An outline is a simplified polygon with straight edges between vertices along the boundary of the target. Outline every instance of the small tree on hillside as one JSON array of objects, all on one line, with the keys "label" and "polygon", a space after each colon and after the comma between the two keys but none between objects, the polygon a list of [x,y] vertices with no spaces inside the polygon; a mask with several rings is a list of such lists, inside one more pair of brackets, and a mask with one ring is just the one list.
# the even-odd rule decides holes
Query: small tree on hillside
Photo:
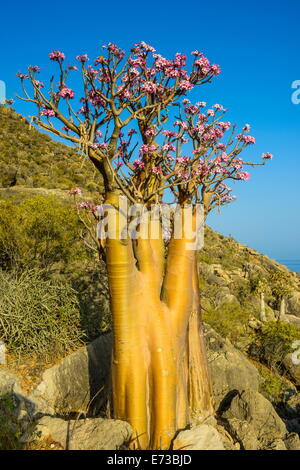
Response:
[{"label": "small tree on hillside", "polygon": [[279,309],[279,313],[278,320],[283,320],[285,313],[285,300],[291,293],[290,278],[286,273],[279,271],[275,271],[271,277],[271,287],[272,293],[275,297],[277,301]]},{"label": "small tree on hillside", "polygon": [[[99,244],[107,269],[113,319],[114,337],[112,369],[113,383],[113,410],[115,418],[129,421],[135,430],[141,448],[167,449],[177,429],[183,428],[193,420],[201,420],[213,412],[211,390],[201,323],[196,260],[197,247],[198,205],[203,204],[205,217],[211,210],[233,201],[231,190],[224,180],[248,180],[250,174],[243,170],[244,165],[255,164],[242,161],[239,155],[247,146],[255,143],[255,139],[248,135],[249,126],[245,126],[241,133],[235,135],[235,126],[222,120],[225,110],[219,104],[205,111],[206,103],[191,104],[186,98],[181,105],[182,97],[198,85],[209,81],[221,71],[199,52],[194,50],[190,71],[186,69],[186,56],[178,53],[172,61],[163,57],[150,46],[142,42],[135,45],[126,59],[123,50],[111,43],[104,47],[105,54],[96,58],[93,65],[88,65],[88,55],[76,56],[81,68],[82,90],[75,93],[67,84],[70,72],[77,67],[72,66],[64,67],[65,55],[59,51],[52,51],[49,58],[57,63],[59,71],[58,81],[50,80],[50,93],[44,93],[44,84],[37,79],[38,67],[31,66],[27,75],[19,73],[26,100],[37,105],[38,113],[32,120],[44,129],[75,144],[94,164],[103,177],[105,189],[102,208],[85,208],[96,211],[103,223],[99,232]],[[165,227],[163,208],[176,204],[176,210]],[[185,224],[183,208],[190,209],[192,225]],[[81,101],[80,110],[75,109],[76,95]],[[273,155],[264,153],[262,164]],[[181,234],[176,233],[176,221],[180,223]],[[33,89],[29,92],[26,85],[27,78]],[[130,206],[130,214],[123,212],[126,205]],[[133,238],[132,232],[140,234],[139,238]],[[110,227],[114,228],[114,235],[110,234]]]},{"label": "small tree on hillside", "polygon": [[267,280],[263,277],[258,276],[253,278],[250,281],[250,288],[252,292],[259,295],[260,297],[260,320],[264,322],[266,321],[265,297],[266,292],[270,291],[269,290],[269,284]]}]

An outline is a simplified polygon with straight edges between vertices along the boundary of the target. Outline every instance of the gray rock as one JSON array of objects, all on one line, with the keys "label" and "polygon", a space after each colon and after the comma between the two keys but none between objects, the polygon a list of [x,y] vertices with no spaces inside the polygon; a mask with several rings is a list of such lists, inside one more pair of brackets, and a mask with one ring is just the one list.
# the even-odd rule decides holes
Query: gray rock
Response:
[{"label": "gray rock", "polygon": [[295,315],[286,314],[281,316],[281,321],[283,321],[294,325],[300,328],[300,317],[295,316]]},{"label": "gray rock", "polygon": [[288,298],[286,302],[287,312],[288,314],[293,315],[297,317],[300,317],[300,292],[298,291],[293,291],[291,295]]},{"label": "gray rock", "polygon": [[300,384],[300,363],[295,363],[295,359],[296,353],[291,353],[287,355],[286,355],[283,361],[284,366],[295,385],[299,386]]},{"label": "gray rock", "polygon": [[86,413],[88,407],[90,413],[96,412],[102,406],[106,399],[109,391],[109,383],[112,343],[112,333],[102,335],[87,346],[81,348],[66,357],[57,364],[43,372],[42,380],[29,398],[33,402],[37,402],[37,408],[40,412],[49,413],[50,409],[57,413],[81,412]]},{"label": "gray rock", "polygon": [[192,428],[188,430],[181,431],[177,436],[173,442],[173,450],[225,450],[221,437],[217,430],[213,426],[205,424],[201,424]]},{"label": "gray rock", "polygon": [[2,368],[0,370],[0,393],[10,392],[8,393],[10,393],[14,391],[14,389],[18,388],[19,389],[20,388],[17,376],[6,369]]},{"label": "gray rock", "polygon": [[286,446],[284,441],[280,439],[276,439],[261,449],[264,450],[287,450]]},{"label": "gray rock", "polygon": [[235,418],[231,418],[226,421],[227,428],[230,434],[235,440],[239,442],[243,450],[256,450],[260,449],[260,444],[258,440],[255,432],[251,425],[246,421],[242,421]]},{"label": "gray rock", "polygon": [[204,330],[207,348],[208,361],[212,380],[215,408],[218,409],[223,400],[235,390],[243,389],[247,388],[258,391],[259,385],[259,374],[257,370],[245,357],[240,351],[235,348],[228,340],[224,339],[209,326],[205,324]]},{"label": "gray rock", "polygon": [[58,443],[65,449],[74,450],[117,450],[125,443],[130,440],[133,431],[130,425],[126,421],[98,418],[65,421],[59,418],[45,416],[39,419],[33,432],[22,437],[22,441],[26,442],[39,439],[44,439],[49,438]]},{"label": "gray rock", "polygon": [[222,413],[222,418],[226,420],[238,419],[241,422],[246,422],[249,426],[249,433],[251,429],[262,445],[268,444],[277,439],[282,439],[286,434],[287,430],[285,424],[278,415],[270,402],[261,394],[253,390],[249,390],[240,391],[234,396],[227,410]]}]

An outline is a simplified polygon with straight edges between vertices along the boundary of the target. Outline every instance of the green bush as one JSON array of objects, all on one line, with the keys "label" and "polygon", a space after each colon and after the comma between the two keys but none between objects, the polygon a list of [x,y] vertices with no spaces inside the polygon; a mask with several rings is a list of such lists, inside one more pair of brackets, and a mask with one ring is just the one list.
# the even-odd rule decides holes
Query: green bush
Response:
[{"label": "green bush", "polygon": [[46,196],[36,195],[24,199],[18,204],[5,200],[0,201],[0,268],[7,270],[17,268],[21,269],[33,268],[51,270],[56,263],[60,263],[61,270],[68,262],[83,257],[86,251],[80,239],[80,223],[76,214],[72,207],[59,201],[53,196]]},{"label": "green bush", "polygon": [[78,301],[76,293],[68,283],[59,281],[43,279],[37,271],[23,272],[20,276],[13,272],[9,273],[0,270],[0,337],[7,345],[9,349],[18,357],[30,355],[35,355],[44,360],[51,360],[64,354],[76,347],[82,342],[84,335],[81,325]]},{"label": "green bush", "polygon": [[249,317],[249,313],[236,303],[229,303],[216,308],[208,307],[203,316],[204,321],[208,323],[222,336],[227,338],[234,343],[241,339],[244,334],[246,330]]},{"label": "green bush", "polygon": [[16,412],[17,406],[11,394],[4,392],[0,394],[0,450],[19,450],[22,448],[22,444],[20,442],[20,437],[22,433],[22,424],[18,421]]}]

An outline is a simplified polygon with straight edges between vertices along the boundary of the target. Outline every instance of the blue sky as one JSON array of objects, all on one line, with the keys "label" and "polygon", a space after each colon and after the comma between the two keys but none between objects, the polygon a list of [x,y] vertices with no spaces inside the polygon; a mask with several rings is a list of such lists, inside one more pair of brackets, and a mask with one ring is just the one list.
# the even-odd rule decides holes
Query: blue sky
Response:
[{"label": "blue sky", "polygon": [[[300,169],[300,106],[292,103],[292,82],[300,79],[299,23],[300,15],[300,0],[271,0],[243,2],[236,0],[216,0],[209,2],[200,0],[180,1],[123,1],[107,2],[91,0],[87,3],[80,1],[22,2],[18,0],[1,5],[1,18],[0,79],[6,82],[8,97],[13,97],[19,90],[19,83],[15,75],[18,70],[24,71],[29,64],[39,64],[45,71],[49,65],[48,54],[52,49],[63,50],[71,62],[77,54],[87,53],[92,57],[100,54],[100,45],[112,41],[127,49],[135,43],[142,40],[152,45],[162,54],[171,57],[176,52],[188,53],[195,49],[201,50],[213,62],[221,65],[222,73],[212,83],[200,87],[191,95],[191,99],[223,104],[229,110],[228,119],[240,125],[250,123],[258,144],[249,151],[246,157],[260,157],[261,153],[270,151],[276,156],[268,165],[251,170],[251,181],[236,185],[237,201],[223,209],[221,213],[210,216],[209,223],[215,229],[270,256],[279,259],[300,259],[299,181]],[[24,103],[16,102],[13,108],[26,116],[31,110]]]}]

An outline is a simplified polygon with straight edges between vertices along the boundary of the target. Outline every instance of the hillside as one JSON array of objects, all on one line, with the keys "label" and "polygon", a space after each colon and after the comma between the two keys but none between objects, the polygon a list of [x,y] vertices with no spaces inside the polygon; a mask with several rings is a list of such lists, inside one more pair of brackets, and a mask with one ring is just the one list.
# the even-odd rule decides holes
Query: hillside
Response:
[{"label": "hillside", "polygon": [[70,147],[54,141],[47,134],[39,132],[34,126],[30,126],[29,122],[22,116],[11,109],[0,105],[0,187],[10,187],[16,185],[30,187],[38,187],[64,189],[69,189],[75,185],[91,191],[96,191],[101,185],[101,178],[94,170],[92,164]]},{"label": "hillside", "polygon": [[[0,106],[0,340],[4,340],[8,351],[6,364],[0,366],[0,448],[16,448],[25,445],[18,440],[28,423],[16,418],[11,394],[1,394],[10,381],[19,381],[25,402],[30,401],[52,419],[58,414],[68,419],[81,416],[82,404],[88,397],[95,399],[88,378],[91,373],[102,380],[105,376],[104,368],[109,369],[111,349],[111,320],[107,282],[105,268],[93,246],[89,231],[79,218],[73,199],[69,194],[69,189],[77,185],[84,191],[79,200],[91,199],[96,203],[101,182],[90,165],[70,148],[29,127],[28,121],[13,111]],[[300,448],[299,392],[300,380],[299,368],[290,362],[291,344],[300,338],[300,277],[274,260],[206,226],[204,247],[198,254],[201,302],[209,363],[211,370],[217,415],[212,425],[226,437],[226,449],[246,449]],[[241,393],[239,397],[244,409],[243,392],[248,387],[247,406],[251,410],[249,422],[253,421],[258,404],[257,422],[248,434],[245,418],[240,416],[241,429],[236,429],[236,419],[226,418],[227,409],[222,411],[221,405],[227,396],[238,389]],[[271,417],[281,429],[278,436],[269,421],[259,443],[254,435],[260,436],[261,421]],[[94,369],[88,359],[89,348],[96,349]],[[262,295],[264,296],[266,321],[262,321]],[[280,421],[269,401],[287,424],[287,429]],[[48,407],[48,393],[52,393],[53,409]],[[280,313],[283,296],[285,311]],[[271,439],[263,441],[270,431]],[[44,445],[48,450],[50,443],[46,440]],[[56,448],[58,439],[51,446]]]}]

